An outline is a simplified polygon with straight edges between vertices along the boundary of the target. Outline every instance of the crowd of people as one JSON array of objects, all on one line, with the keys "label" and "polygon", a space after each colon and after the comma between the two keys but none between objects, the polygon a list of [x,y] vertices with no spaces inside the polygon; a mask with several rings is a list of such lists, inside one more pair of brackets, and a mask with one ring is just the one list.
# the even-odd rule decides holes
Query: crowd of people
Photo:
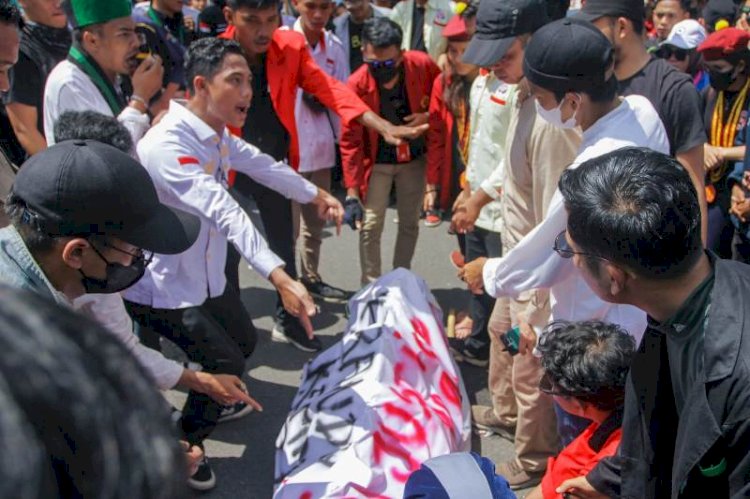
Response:
[{"label": "crowd of people", "polygon": [[[389,205],[396,205],[398,227],[391,267],[410,268],[421,228],[445,227],[458,248],[450,257],[470,297],[468,310],[459,312],[449,345],[456,361],[487,369],[491,406],[471,406],[474,427],[512,440],[516,457],[496,464],[474,453],[428,460],[406,484],[406,497],[513,497],[511,490],[533,488],[526,497],[578,497],[743,497],[750,493],[750,378],[744,292],[750,281],[750,171],[747,145],[750,77],[750,3],[734,0],[538,0],[343,0],[0,0],[0,197],[0,333],[10,351],[0,359],[0,395],[9,411],[0,418],[0,433],[18,445],[19,462],[3,459],[9,479],[0,490],[23,481],[30,497],[123,496],[184,497],[184,489],[211,490],[217,482],[202,445],[218,424],[262,410],[242,379],[258,336],[240,295],[239,266],[243,260],[277,290],[272,339],[314,354],[323,348],[311,325],[319,301],[345,303],[353,294],[324,279],[319,270],[326,225],[358,231],[361,285],[368,285],[384,273],[381,242]],[[78,405],[110,406],[86,419],[64,412],[57,424],[48,419],[61,396]],[[170,410],[157,391],[179,386],[190,391],[183,408]],[[167,338],[184,352],[189,362],[172,361],[160,352],[160,338]],[[69,373],[69,383],[95,382],[77,394],[59,373]],[[120,476],[116,466],[138,467],[149,471]],[[261,226],[248,215],[250,199],[258,209]],[[131,438],[136,427],[149,438]]]}]

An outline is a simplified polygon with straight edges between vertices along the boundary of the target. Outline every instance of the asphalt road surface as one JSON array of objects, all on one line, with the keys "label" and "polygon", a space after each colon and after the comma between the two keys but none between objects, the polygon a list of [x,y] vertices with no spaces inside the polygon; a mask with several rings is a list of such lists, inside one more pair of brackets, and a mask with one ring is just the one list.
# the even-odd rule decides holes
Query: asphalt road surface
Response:
[{"label": "asphalt road surface", "polygon": [[[269,284],[256,275],[243,264],[240,273],[243,301],[260,333],[257,349],[248,362],[245,380],[251,395],[263,405],[264,411],[219,426],[206,443],[206,451],[217,477],[217,486],[213,491],[195,495],[207,499],[272,498],[273,489],[275,441],[297,389],[303,365],[311,358],[311,354],[299,351],[290,345],[271,341],[272,318],[275,296]],[[464,309],[468,301],[468,293],[457,278],[447,255],[458,246],[455,237],[447,234],[448,223],[433,228],[421,227],[412,270],[424,279],[446,314],[449,308]],[[327,229],[322,249],[320,271],[325,282],[349,290],[359,289],[359,276],[358,235],[347,226],[337,238],[334,228]],[[321,312],[312,322],[326,349],[339,339],[345,326],[344,307],[320,302]],[[512,443],[497,436],[481,437],[473,435],[472,449],[498,463],[513,457]],[[486,370],[461,364],[467,392],[472,403],[489,404]],[[395,210],[389,208],[382,241],[384,272],[390,271],[397,225],[394,221]],[[180,408],[185,394],[172,390],[167,397]]]}]

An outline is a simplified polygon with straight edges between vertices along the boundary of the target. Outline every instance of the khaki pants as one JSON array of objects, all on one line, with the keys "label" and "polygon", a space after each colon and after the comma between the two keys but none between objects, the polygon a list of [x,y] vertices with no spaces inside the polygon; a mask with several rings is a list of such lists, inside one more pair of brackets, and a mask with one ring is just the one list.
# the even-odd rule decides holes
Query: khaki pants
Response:
[{"label": "khaki pants", "polygon": [[[320,217],[316,206],[312,204],[301,205],[294,201],[293,206],[294,236],[295,241],[301,237],[300,252],[300,266],[299,277],[310,282],[320,280],[318,271],[320,256],[320,250],[322,242],[322,236],[326,221]],[[299,174],[323,190],[330,191],[331,177],[331,168],[309,172]]]},{"label": "khaki pants", "polygon": [[560,447],[552,398],[539,390],[539,385],[543,372],[539,359],[532,354],[512,356],[503,350],[503,346],[497,336],[518,323],[517,315],[526,308],[526,298],[523,294],[518,300],[503,298],[498,299],[488,325],[491,341],[488,382],[492,398],[494,412],[504,425],[515,425],[516,430],[514,442],[518,462],[526,472],[542,471],[546,469],[548,457],[555,455]]},{"label": "khaki pants", "polygon": [[393,268],[403,267],[409,269],[416,245],[419,229],[419,215],[425,189],[425,161],[423,157],[410,162],[399,164],[375,164],[369,182],[363,224],[360,234],[360,250],[361,282],[364,286],[381,276],[381,239],[391,188],[395,182],[398,215],[399,221],[393,261]]}]

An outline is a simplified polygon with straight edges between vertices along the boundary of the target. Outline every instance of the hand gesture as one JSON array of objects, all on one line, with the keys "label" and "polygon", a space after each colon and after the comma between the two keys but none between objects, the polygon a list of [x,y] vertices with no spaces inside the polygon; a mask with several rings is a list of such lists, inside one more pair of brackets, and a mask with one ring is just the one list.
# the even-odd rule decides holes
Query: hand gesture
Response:
[{"label": "hand gesture", "polygon": [[133,94],[149,102],[158,91],[162,89],[162,82],[164,70],[161,59],[156,55],[151,55],[143,60],[136,69],[131,78],[133,89]]},{"label": "hand gesture", "polygon": [[285,310],[298,319],[305,330],[309,339],[313,339],[314,333],[310,318],[317,313],[317,308],[312,298],[301,283],[293,279],[284,271],[282,267],[278,267],[271,272],[269,279],[279,293]]},{"label": "hand gesture", "polygon": [[343,221],[350,226],[352,230],[357,230],[361,229],[364,215],[364,209],[358,197],[347,197],[344,204],[344,214]]},{"label": "hand gesture", "polygon": [[262,411],[262,406],[248,394],[246,386],[237,376],[225,374],[212,374],[204,372],[197,372],[196,375],[201,385],[201,391],[209,396],[214,400],[223,405],[230,405],[239,402],[243,402],[258,411]]},{"label": "hand gesture", "polygon": [[483,271],[484,266],[487,260],[485,257],[480,257],[470,262],[466,263],[462,269],[458,271],[458,277],[465,282],[472,293],[477,294],[481,294],[484,292]]},{"label": "hand gesture", "polygon": [[335,222],[337,235],[340,235],[342,222],[344,215],[344,209],[340,202],[336,198],[326,191],[322,189],[319,189],[318,194],[312,203],[318,207],[318,214],[321,219]]}]

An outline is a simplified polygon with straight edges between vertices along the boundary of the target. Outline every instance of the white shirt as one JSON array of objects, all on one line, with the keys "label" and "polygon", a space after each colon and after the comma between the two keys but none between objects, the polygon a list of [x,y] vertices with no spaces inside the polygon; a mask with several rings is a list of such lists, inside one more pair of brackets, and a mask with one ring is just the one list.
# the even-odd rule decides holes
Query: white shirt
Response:
[{"label": "white shirt", "polygon": [[165,204],[197,215],[202,220],[198,240],[186,251],[177,255],[155,255],[143,278],[123,293],[127,300],[157,308],[176,309],[201,305],[207,298],[221,296],[227,283],[224,273],[227,241],[232,243],[255,271],[267,278],[274,269],[283,265],[283,261],[271,251],[247,215],[226,189],[228,170],[233,169],[246,174],[261,184],[303,204],[310,203],[318,193],[317,187],[304,179],[287,165],[274,160],[243,140],[233,136],[225,129],[221,135],[179,103],[172,101],[165,117],[144,136],[137,148],[138,156],[154,182],[160,201]]},{"label": "white shirt", "polygon": [[185,369],[181,364],[165,357],[162,353],[147,347],[143,345],[133,331],[132,321],[126,311],[120,294],[87,294],[73,300],[73,306],[77,311],[89,316],[100,324],[123,344],[149,374],[159,389],[164,390],[174,388]]},{"label": "white shirt", "polygon": [[493,232],[503,232],[502,199],[497,199],[497,188],[501,187],[501,182],[494,182],[493,179],[503,179],[506,139],[517,89],[515,85],[510,85],[496,78],[493,73],[476,77],[470,92],[470,136],[469,155],[466,167],[466,178],[472,193],[481,189],[494,199],[482,208],[474,225]]},{"label": "white shirt", "polygon": [[[67,60],[63,60],[53,69],[48,78],[45,85],[43,109],[44,117],[44,131],[48,146],[55,144],[54,133],[54,124],[62,113],[66,111],[94,111],[109,116],[114,116],[107,102],[91,79],[79,67]],[[129,131],[135,145],[150,127],[149,116],[127,105],[117,118]]]},{"label": "white shirt", "polygon": [[[303,90],[298,88],[295,109],[295,116],[299,137],[303,139],[299,141],[300,160],[298,172],[310,172],[335,167],[336,159],[335,149],[337,141],[340,135],[340,123],[338,115],[327,109],[313,108],[303,100]],[[324,31],[320,41],[314,47],[307,45],[309,52],[320,68],[327,74],[342,82],[346,82],[349,75],[348,62],[343,45],[339,39],[329,31]],[[294,22],[294,30],[303,34],[300,18]]]},{"label": "white shirt", "polygon": [[[545,288],[550,288],[552,315],[553,319],[573,321],[597,319],[618,324],[626,329],[639,341],[646,327],[646,314],[634,306],[607,303],[595,295],[573,264],[573,260],[560,257],[553,249],[554,241],[558,234],[567,229],[567,215],[562,194],[556,189],[545,219],[502,258],[489,259],[484,267],[483,274],[485,289],[492,296],[516,296],[527,290]],[[620,105],[584,132],[578,155],[569,168],[576,168],[584,161],[624,147],[633,146],[647,147],[662,153],[669,154],[669,144],[663,125],[658,115],[648,100],[640,95],[627,96]]]}]

